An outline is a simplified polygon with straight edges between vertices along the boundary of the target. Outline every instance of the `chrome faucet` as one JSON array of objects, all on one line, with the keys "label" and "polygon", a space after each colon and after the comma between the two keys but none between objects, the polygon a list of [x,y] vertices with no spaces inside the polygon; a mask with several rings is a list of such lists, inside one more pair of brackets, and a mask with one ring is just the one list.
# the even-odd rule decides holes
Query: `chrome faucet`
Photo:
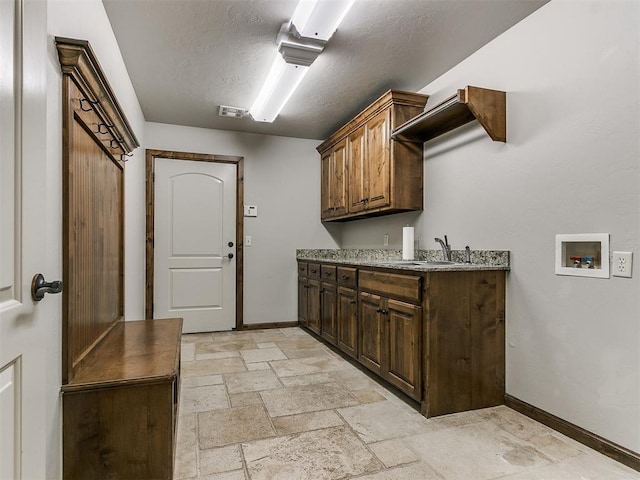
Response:
[{"label": "chrome faucet", "polygon": [[450,246],[448,242],[447,235],[444,236],[444,242],[442,239],[435,237],[435,241],[439,243],[442,249],[443,255],[443,260],[447,261],[451,261],[451,250]]}]

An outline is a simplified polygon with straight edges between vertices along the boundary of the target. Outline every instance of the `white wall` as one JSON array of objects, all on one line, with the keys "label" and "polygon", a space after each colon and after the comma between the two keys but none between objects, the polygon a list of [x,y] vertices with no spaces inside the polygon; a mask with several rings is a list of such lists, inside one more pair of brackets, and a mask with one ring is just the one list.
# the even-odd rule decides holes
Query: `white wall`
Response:
[{"label": "white wall", "polygon": [[[101,0],[47,0],[48,55],[47,74],[47,179],[46,192],[47,272],[53,278],[62,278],[62,239],[61,218],[62,180],[61,176],[62,162],[62,79],[54,40],[56,36],[75,38],[89,41],[139,141],[143,143],[144,119]],[[144,149],[139,147],[125,168],[125,183],[126,210],[125,215],[126,231],[125,272],[126,282],[125,301],[127,318],[143,318],[144,290],[144,189],[140,190],[139,184],[144,185]],[[59,396],[61,377],[61,312],[59,308],[54,318],[49,318],[50,329],[46,346],[49,371],[47,375],[49,382],[46,388],[52,399],[47,415],[46,435],[48,444],[47,477],[52,479],[61,478],[61,422]],[[59,301],[59,297],[54,297],[47,302]]]},{"label": "white wall", "polygon": [[164,150],[239,156],[244,157],[244,204],[258,205],[258,218],[246,217],[244,223],[245,235],[252,236],[252,247],[244,247],[244,324],[297,321],[297,273],[295,257],[295,248],[339,248],[339,227],[324,228],[320,221],[320,160],[315,148],[321,141],[239,133],[153,123],[147,123],[145,133],[146,148]]},{"label": "white wall", "polygon": [[[507,320],[507,393],[598,434],[636,452],[640,452],[640,250],[640,145],[638,134],[640,130],[640,3],[631,0],[614,2],[553,0],[422,90],[431,96],[428,105],[433,105],[467,84],[508,91],[508,144],[492,142],[477,123],[425,144],[425,211],[414,223],[429,248],[437,248],[433,238],[447,233],[454,248],[505,249],[512,251],[512,270],[508,277]],[[610,232],[612,250],[636,251],[634,278],[593,279],[554,275],[554,235],[560,233],[591,233]],[[390,217],[346,224],[342,232],[343,248],[367,245],[372,237],[382,244],[382,235],[392,228],[398,246],[402,223]]]}]

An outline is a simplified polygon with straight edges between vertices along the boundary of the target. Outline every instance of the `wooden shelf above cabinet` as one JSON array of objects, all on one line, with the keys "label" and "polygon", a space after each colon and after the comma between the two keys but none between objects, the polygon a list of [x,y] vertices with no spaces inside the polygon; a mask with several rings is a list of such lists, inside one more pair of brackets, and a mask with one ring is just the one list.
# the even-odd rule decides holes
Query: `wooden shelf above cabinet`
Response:
[{"label": "wooden shelf above cabinet", "polygon": [[402,141],[423,142],[430,140],[477,119],[490,137],[495,141],[506,142],[506,92],[471,86],[467,86],[439,104],[406,122],[392,131],[391,138]]}]

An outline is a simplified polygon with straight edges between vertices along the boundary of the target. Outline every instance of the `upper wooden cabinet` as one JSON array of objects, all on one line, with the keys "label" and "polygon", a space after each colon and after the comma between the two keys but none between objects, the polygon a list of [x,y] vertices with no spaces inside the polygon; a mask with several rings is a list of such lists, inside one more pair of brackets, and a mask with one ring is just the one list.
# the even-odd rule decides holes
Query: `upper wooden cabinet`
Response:
[{"label": "upper wooden cabinet", "polygon": [[322,162],[321,217],[322,221],[344,221],[353,219],[423,209],[423,149],[421,144],[391,140],[390,135],[392,130],[422,112],[428,97],[420,94],[390,90],[383,95],[317,147]]},{"label": "upper wooden cabinet", "polygon": [[348,183],[347,157],[346,146],[346,138],[344,140],[335,145],[334,148],[324,153],[321,158],[322,165],[321,188],[326,194],[322,196],[322,206],[321,219],[345,215],[348,209],[347,205],[349,200],[347,187]]}]

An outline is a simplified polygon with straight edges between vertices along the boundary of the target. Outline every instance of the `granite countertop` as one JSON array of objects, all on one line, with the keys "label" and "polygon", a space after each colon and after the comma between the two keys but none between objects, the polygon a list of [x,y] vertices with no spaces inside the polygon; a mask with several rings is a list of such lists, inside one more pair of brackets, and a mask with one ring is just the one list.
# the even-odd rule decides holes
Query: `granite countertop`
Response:
[{"label": "granite countertop", "polygon": [[296,260],[305,261],[344,264],[359,266],[384,268],[420,272],[443,271],[480,271],[497,270],[510,271],[510,252],[502,250],[471,250],[471,264],[464,263],[465,254],[464,250],[452,250],[452,256],[453,264],[424,263],[428,262],[438,262],[442,260],[442,252],[438,250],[415,250],[415,260],[402,261],[402,250],[370,249],[300,249],[296,251]]}]

